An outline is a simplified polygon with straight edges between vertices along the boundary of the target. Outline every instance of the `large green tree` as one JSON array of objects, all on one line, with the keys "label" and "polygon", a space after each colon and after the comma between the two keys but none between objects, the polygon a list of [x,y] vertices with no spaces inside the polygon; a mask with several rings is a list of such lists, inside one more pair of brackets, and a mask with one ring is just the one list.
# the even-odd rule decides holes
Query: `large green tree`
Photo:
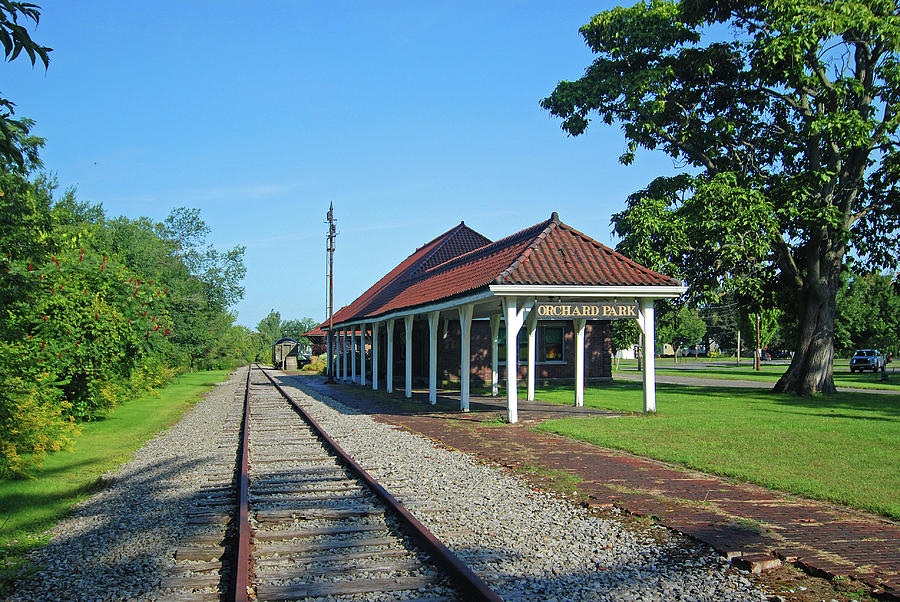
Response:
[{"label": "large green tree", "polygon": [[671,344],[674,350],[676,363],[681,348],[687,345],[694,345],[699,344],[707,330],[706,324],[699,316],[697,311],[691,309],[686,306],[682,306],[676,310],[663,313],[660,317],[657,335],[657,342]]},{"label": "large green tree", "polygon": [[835,333],[836,347],[838,351],[848,355],[858,348],[877,348],[886,353],[896,353],[900,344],[900,291],[896,281],[887,275],[875,274],[854,274],[844,289],[839,293],[837,303],[838,310]]},{"label": "large green tree", "polygon": [[833,341],[836,298],[848,253],[854,253],[871,266],[896,266],[899,248],[897,233],[900,216],[896,190],[900,167],[897,130],[900,117],[900,9],[896,0],[684,0],[680,2],[654,0],[627,8],[616,8],[594,16],[580,31],[597,57],[578,81],[562,81],[541,106],[563,119],[562,128],[573,136],[584,133],[593,114],[607,124],[620,124],[627,142],[621,161],[631,163],[638,148],[663,150],[684,169],[678,176],[660,178],[629,199],[627,208],[613,219],[626,251],[686,278],[697,296],[731,289],[751,313],[766,306],[779,288],[788,315],[796,316],[796,352],[776,391],[833,393]]},{"label": "large green tree", "polygon": [[219,342],[231,325],[233,318],[228,312],[228,308],[242,298],[244,290],[241,283],[246,271],[243,261],[244,247],[239,245],[224,252],[218,251],[205,241],[210,229],[202,219],[199,209],[180,207],[172,210],[163,223],[156,226],[156,230],[161,239],[170,245],[169,268],[165,273],[171,290],[169,308],[173,321],[177,326],[173,331],[172,341],[188,356],[191,372],[198,361],[215,353]]}]

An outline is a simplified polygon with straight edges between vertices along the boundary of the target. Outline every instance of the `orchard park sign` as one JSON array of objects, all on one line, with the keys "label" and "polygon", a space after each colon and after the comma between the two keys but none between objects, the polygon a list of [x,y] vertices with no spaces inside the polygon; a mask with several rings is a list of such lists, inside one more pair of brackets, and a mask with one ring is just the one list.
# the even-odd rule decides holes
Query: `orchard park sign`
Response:
[{"label": "orchard park sign", "polygon": [[549,303],[537,302],[534,307],[538,319],[550,320],[555,319],[583,319],[610,320],[631,318],[638,319],[638,305],[637,301],[627,302],[610,301],[597,303]]}]

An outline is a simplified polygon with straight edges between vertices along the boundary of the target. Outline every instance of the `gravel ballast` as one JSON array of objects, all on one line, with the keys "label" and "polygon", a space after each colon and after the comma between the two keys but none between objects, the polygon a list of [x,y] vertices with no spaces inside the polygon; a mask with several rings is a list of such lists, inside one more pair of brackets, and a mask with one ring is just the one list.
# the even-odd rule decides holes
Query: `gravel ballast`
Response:
[{"label": "gravel ballast", "polygon": [[[657,525],[633,526],[617,518],[615,509],[598,516],[559,497],[533,488],[522,478],[463,453],[442,448],[426,438],[375,421],[328,397],[300,391],[297,380],[274,373],[276,377],[347,452],[410,508],[411,512],[506,600],[765,600],[767,596],[711,549]],[[51,531],[52,543],[30,557],[40,569],[31,579],[19,582],[11,600],[162,599],[170,596],[159,585],[172,568],[174,547],[191,531],[183,515],[195,505],[207,473],[220,471],[223,463],[234,460],[234,451],[223,445],[223,426],[233,425],[240,406],[246,369],[242,369],[200,401],[179,423],[148,442],[129,463],[108,477],[109,485],[86,501]]]}]

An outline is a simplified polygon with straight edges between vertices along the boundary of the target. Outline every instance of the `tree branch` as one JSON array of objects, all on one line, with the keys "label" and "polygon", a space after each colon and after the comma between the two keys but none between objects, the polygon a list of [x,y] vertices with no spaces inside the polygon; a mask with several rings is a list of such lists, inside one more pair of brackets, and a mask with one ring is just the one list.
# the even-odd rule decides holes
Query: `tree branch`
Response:
[{"label": "tree branch", "polygon": [[803,287],[803,280],[801,272],[794,259],[790,247],[781,232],[776,230],[774,235],[776,246],[780,251],[779,257],[782,268],[787,275],[793,280],[798,289]]},{"label": "tree branch", "polygon": [[689,156],[704,165],[709,172],[714,175],[720,172],[720,169],[711,158],[691,143],[677,140],[665,131],[660,129],[658,133],[662,138],[671,144],[675,145]]}]

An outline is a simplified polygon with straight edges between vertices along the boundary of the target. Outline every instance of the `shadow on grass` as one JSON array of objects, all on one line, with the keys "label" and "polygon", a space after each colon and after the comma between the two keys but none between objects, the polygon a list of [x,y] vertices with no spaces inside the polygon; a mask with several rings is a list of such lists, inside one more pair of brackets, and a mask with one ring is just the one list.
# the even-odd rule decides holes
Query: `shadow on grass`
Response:
[{"label": "shadow on grass", "polygon": [[767,402],[787,408],[804,408],[819,416],[836,417],[835,410],[854,411],[870,415],[843,414],[844,418],[885,420],[893,420],[900,416],[900,393],[896,396],[861,392],[839,392],[832,395],[796,395],[792,393],[775,393],[771,391],[757,392],[726,387],[701,387],[701,386],[661,383],[657,385],[657,395],[669,394],[712,399],[731,400],[737,398],[753,399],[762,402]]}]

